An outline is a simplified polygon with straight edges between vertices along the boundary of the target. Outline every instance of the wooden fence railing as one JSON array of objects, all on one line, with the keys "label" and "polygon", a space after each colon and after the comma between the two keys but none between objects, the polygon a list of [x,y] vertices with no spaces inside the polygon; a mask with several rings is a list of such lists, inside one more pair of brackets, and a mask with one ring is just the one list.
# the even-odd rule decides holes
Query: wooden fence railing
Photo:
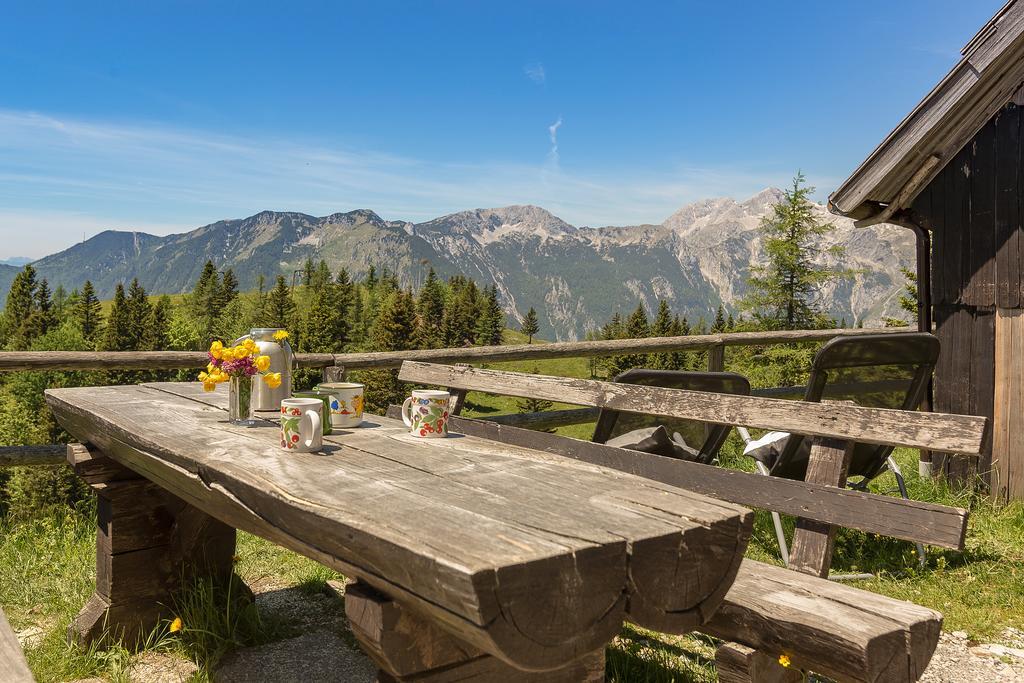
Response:
[{"label": "wooden fence railing", "polygon": [[[708,352],[708,370],[722,371],[726,347],[826,341],[837,336],[856,336],[868,334],[905,332],[907,328],[881,328],[877,329],[839,329],[727,333],[689,336],[508,345],[403,351],[335,354],[321,353],[296,353],[296,365],[301,368],[323,368],[326,379],[340,379],[349,371],[399,367],[406,360],[440,363],[488,363],[506,361],[612,356],[622,354],[681,352]],[[206,352],[173,351],[103,352],[76,351],[0,352],[0,372],[60,370],[166,370],[200,368],[208,363]],[[65,447],[58,445],[0,447],[0,467],[16,465],[64,463]],[[561,424],[592,420],[597,411],[585,408],[552,415],[537,415],[537,428],[546,428],[547,422],[554,418]],[[782,392],[793,393],[785,387]]]}]

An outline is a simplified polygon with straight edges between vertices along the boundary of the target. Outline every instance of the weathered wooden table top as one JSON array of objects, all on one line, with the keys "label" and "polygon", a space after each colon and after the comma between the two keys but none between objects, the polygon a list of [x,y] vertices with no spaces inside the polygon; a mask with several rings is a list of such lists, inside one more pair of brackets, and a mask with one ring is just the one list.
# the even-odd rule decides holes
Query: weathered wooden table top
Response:
[{"label": "weathered wooden table top", "polygon": [[624,473],[520,447],[459,435],[444,439],[417,439],[399,422],[372,416],[358,429],[334,430],[321,454],[294,454],[280,449],[278,426],[272,422],[252,428],[234,427],[226,421],[226,388],[206,395],[197,382],[48,390],[47,400],[59,422],[77,439],[91,444],[190,503],[229,524],[273,540],[363,580],[439,622],[469,642],[524,669],[549,667],[600,647],[617,633],[624,618],[661,631],[686,632],[709,618],[732,583],[749,538],[753,515],[744,508]]}]

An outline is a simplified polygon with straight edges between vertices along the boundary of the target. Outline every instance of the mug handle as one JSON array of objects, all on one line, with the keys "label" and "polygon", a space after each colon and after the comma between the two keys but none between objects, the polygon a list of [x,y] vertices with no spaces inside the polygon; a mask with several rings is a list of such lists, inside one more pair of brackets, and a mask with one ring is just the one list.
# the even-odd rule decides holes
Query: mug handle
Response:
[{"label": "mug handle", "polygon": [[413,425],[411,417],[411,410],[413,398],[409,397],[403,402],[401,410],[401,415],[403,422],[406,426],[411,428]]},{"label": "mug handle", "polygon": [[[322,426],[319,412],[315,410],[310,409],[306,410],[300,423],[300,436],[304,447],[314,450],[319,450],[322,446]],[[309,433],[309,438],[305,437]]]}]

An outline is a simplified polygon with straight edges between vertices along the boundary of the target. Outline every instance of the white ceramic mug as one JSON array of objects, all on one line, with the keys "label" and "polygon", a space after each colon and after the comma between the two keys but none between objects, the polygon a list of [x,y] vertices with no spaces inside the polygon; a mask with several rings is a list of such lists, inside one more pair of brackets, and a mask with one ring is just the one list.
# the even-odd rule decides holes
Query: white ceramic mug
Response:
[{"label": "white ceramic mug", "polygon": [[322,449],[322,429],[324,402],[318,398],[289,398],[281,401],[281,448],[295,452],[313,452]]},{"label": "white ceramic mug", "polygon": [[450,395],[448,391],[430,390],[414,390],[411,397],[406,399],[402,407],[402,420],[410,429],[410,435],[425,438],[443,438],[447,436],[449,414],[448,410]]},{"label": "white ceramic mug", "polygon": [[329,382],[319,384],[315,389],[321,392],[330,394],[330,416],[331,426],[335,428],[350,428],[357,427],[363,422],[364,388],[363,384],[347,382]]}]

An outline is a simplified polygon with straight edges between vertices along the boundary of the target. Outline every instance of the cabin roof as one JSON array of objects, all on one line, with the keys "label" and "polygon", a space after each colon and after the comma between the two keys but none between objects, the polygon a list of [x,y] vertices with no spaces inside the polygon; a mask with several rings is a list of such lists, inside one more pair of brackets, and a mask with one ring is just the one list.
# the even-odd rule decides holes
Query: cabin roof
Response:
[{"label": "cabin roof", "polygon": [[883,221],[911,203],[915,196],[1015,93],[1024,81],[1024,0],[1009,0],[961,50],[961,59],[878,146],[871,154],[829,198],[829,207],[832,212],[861,220],[866,224]]}]

